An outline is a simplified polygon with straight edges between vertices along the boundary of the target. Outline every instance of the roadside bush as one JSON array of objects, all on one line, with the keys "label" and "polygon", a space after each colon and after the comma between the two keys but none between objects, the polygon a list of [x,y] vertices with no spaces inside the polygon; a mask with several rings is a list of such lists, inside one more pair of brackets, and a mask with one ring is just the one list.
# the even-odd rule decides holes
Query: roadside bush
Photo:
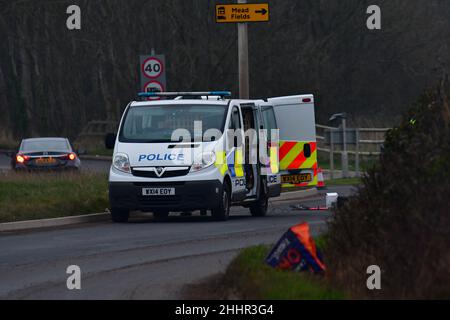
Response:
[{"label": "roadside bush", "polygon": [[[356,297],[369,298],[450,298],[450,119],[447,95],[442,84],[438,89],[425,93],[420,98],[405,116],[401,124],[388,133],[380,161],[367,171],[357,194],[335,213],[334,218],[330,223],[325,254],[330,279]],[[367,267],[374,264],[381,268],[381,290],[367,290],[366,281],[369,276],[366,272]]]}]

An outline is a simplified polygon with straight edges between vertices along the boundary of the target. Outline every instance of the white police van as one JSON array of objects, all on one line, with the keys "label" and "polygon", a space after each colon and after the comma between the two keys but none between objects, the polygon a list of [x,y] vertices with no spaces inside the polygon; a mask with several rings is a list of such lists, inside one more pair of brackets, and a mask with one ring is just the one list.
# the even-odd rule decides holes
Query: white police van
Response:
[{"label": "white police van", "polygon": [[114,222],[126,222],[131,211],[153,212],[155,217],[161,219],[167,217],[170,212],[188,212],[199,209],[203,216],[210,210],[214,220],[227,220],[231,205],[240,205],[249,208],[252,216],[264,216],[267,211],[269,198],[279,196],[281,189],[278,159],[278,129],[273,105],[265,100],[241,100],[225,99],[232,93],[217,91],[215,92],[194,92],[160,93],[154,92],[140,93],[139,97],[144,101],[131,101],[124,111],[117,134],[108,134],[105,141],[108,148],[114,148],[113,160],[109,176],[109,194],[111,215]]}]

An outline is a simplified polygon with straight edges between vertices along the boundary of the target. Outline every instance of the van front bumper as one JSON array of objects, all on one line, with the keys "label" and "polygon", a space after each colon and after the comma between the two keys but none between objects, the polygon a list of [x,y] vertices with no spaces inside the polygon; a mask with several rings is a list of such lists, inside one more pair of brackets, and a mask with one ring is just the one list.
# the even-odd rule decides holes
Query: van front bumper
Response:
[{"label": "van front bumper", "polygon": [[[180,211],[188,211],[202,209],[211,209],[217,207],[221,201],[222,185],[219,180],[210,180],[206,181],[193,181],[171,182],[109,182],[109,193],[110,207],[132,210],[150,211],[155,210]],[[142,188],[175,188],[175,195],[163,196],[142,196]]]}]

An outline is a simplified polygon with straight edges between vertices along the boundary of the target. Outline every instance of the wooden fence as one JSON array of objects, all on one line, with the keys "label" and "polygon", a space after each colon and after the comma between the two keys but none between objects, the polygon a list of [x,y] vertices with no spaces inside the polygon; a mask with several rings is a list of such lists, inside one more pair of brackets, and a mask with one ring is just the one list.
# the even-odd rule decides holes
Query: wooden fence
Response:
[{"label": "wooden fence", "polygon": [[[379,156],[381,152],[381,147],[385,140],[386,132],[391,128],[347,128],[347,130],[354,130],[356,138],[354,140],[351,144],[346,144],[346,148],[345,152],[349,155],[353,155],[355,159],[355,170],[358,176],[359,175],[360,169],[360,156]],[[337,154],[341,155],[343,162],[346,157],[342,157],[344,150],[342,143],[333,143],[333,138],[326,139],[327,132],[330,137],[335,136],[330,132],[342,132],[342,128],[333,127],[317,124],[316,127],[316,135],[318,146],[317,148],[319,152],[323,152],[329,154],[329,163],[331,174],[331,178],[333,179],[335,170],[334,165],[334,155]],[[342,168],[348,167],[348,164],[341,163]],[[343,175],[346,176],[346,169],[344,169]]]}]

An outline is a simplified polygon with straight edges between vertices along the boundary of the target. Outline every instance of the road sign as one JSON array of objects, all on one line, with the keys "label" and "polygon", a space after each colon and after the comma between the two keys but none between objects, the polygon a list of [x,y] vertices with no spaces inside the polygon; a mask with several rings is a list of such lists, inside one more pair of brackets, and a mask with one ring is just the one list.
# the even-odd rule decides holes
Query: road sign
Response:
[{"label": "road sign", "polygon": [[145,60],[142,64],[142,73],[147,77],[153,79],[157,78],[162,74],[164,67],[162,61],[155,57],[150,57]]},{"label": "road sign", "polygon": [[216,4],[216,23],[234,23],[257,22],[262,22],[269,21],[269,3],[260,3],[256,4]]},{"label": "road sign", "polygon": [[147,93],[147,90],[158,90],[164,91],[166,90],[166,86],[165,59],[164,55],[140,55],[140,90]]},{"label": "road sign", "polygon": [[[151,80],[145,84],[143,88],[143,92],[164,92],[165,90],[165,89],[164,85],[159,82],[155,80]],[[147,100],[158,100],[161,98],[159,97],[148,97]]]}]

